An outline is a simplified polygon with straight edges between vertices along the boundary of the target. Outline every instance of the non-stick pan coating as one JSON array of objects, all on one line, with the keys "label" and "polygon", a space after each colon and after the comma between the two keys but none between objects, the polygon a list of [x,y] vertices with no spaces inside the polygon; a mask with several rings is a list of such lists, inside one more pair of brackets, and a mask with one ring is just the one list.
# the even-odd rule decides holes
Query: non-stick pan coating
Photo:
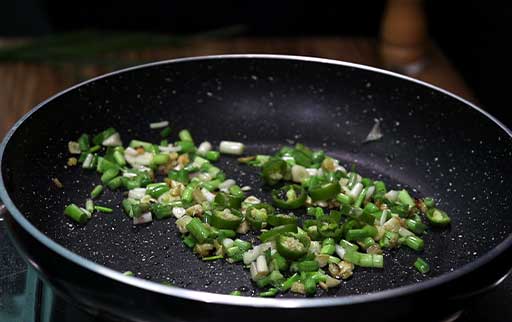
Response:
[{"label": "non-stick pan coating", "polygon": [[[224,293],[241,288],[251,294],[253,289],[247,271],[240,265],[231,265],[223,261],[201,262],[182,244],[172,219],[135,227],[118,206],[123,197],[122,193],[107,191],[96,203],[116,208],[113,214],[96,214],[88,224],[81,226],[71,222],[61,212],[69,202],[84,203],[94,185],[99,183],[99,175],[77,168],[66,168],[67,142],[75,139],[83,132],[94,133],[111,126],[118,129],[126,143],[130,138],[159,141],[158,131],[148,129],[151,121],[170,120],[175,136],[180,128],[189,128],[197,142],[208,140],[215,144],[224,139],[242,141],[248,146],[247,153],[271,153],[283,145],[298,142],[325,150],[350,168],[354,164],[363,175],[383,179],[393,187],[409,187],[415,196],[434,196],[452,217],[453,223],[449,230],[430,230],[425,237],[425,251],[419,255],[431,263],[432,273],[424,277],[411,267],[418,254],[406,248],[386,253],[384,270],[357,268],[354,276],[331,295],[358,294],[388,289],[413,283],[457,269],[484,254],[506,238],[512,231],[511,200],[512,194],[511,139],[504,131],[484,115],[455,98],[420,84],[385,74],[348,66],[273,58],[249,58],[245,57],[188,61],[136,69],[88,83],[50,101],[21,125],[7,147],[1,169],[11,198],[26,217],[49,237],[82,256],[119,271],[132,270],[139,277],[158,281],[169,281],[178,286],[199,290]],[[261,182],[255,169],[238,165],[235,158],[223,157],[219,166],[242,185],[251,185],[254,195],[267,199],[269,193],[261,191]],[[376,117],[381,119],[384,136],[380,141],[362,144]],[[50,182],[56,176],[65,186],[59,190]]]}]

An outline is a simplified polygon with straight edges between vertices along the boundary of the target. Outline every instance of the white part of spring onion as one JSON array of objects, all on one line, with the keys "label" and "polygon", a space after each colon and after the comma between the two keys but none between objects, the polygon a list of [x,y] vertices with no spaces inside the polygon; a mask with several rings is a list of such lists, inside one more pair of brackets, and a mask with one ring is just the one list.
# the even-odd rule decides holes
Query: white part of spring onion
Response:
[{"label": "white part of spring onion", "polygon": [[174,152],[179,152],[181,150],[181,146],[175,146],[172,144],[170,144],[166,146],[160,146],[158,147],[161,152],[165,152],[169,153]]},{"label": "white part of spring onion", "polygon": [[330,255],[326,254],[316,254],[315,256],[315,260],[319,265],[319,267],[325,267],[328,263],[328,261],[330,257]]},{"label": "white part of spring onion", "polygon": [[371,198],[375,191],[375,186],[372,186],[368,187],[365,198],[365,202],[368,202]]},{"label": "white part of spring onion", "polygon": [[274,256],[277,252],[277,250],[273,248],[272,247],[270,254],[272,256]]},{"label": "white part of spring onion", "polygon": [[135,188],[128,191],[128,198],[136,199],[138,200],[142,199],[145,195],[146,193],[146,189],[144,188]]},{"label": "white part of spring onion", "polygon": [[141,165],[138,165],[134,166],[135,169],[140,171],[149,172],[151,171],[151,168]]},{"label": "white part of spring onion", "polygon": [[347,172],[347,170],[342,166],[338,164],[335,169],[335,171],[341,171],[346,174]]},{"label": "white part of spring onion", "polygon": [[398,232],[401,237],[405,237],[410,236],[415,234],[413,233],[407,229],[403,227],[400,227],[398,231]]},{"label": "white part of spring onion", "polygon": [[137,176],[137,174],[132,172],[124,172],[123,175],[123,177],[132,178]]},{"label": "white part of spring onion", "polygon": [[383,136],[380,126],[380,120],[376,119],[374,119],[374,123],[375,122],[371,130],[368,134],[366,138],[363,142],[364,143],[378,140],[382,138]]},{"label": "white part of spring onion", "polygon": [[[212,180],[212,176],[209,173],[199,172],[196,177],[196,178],[202,182],[206,182]],[[192,177],[192,176],[193,175],[189,176]]]},{"label": "white part of spring onion", "polygon": [[222,244],[225,249],[227,249],[233,246],[234,242],[233,240],[229,238],[226,238],[222,240]]},{"label": "white part of spring onion", "polygon": [[349,179],[347,178],[341,178],[339,181],[340,186],[345,187],[346,187],[349,182]]},{"label": "white part of spring onion", "polygon": [[379,221],[379,225],[382,226],[384,225],[387,219],[388,213],[389,215],[389,210],[385,209],[387,210],[384,210],[381,216]]},{"label": "white part of spring onion", "polygon": [[318,200],[314,202],[313,205],[324,208],[327,207],[328,207],[328,202],[324,200]]},{"label": "white part of spring onion", "polygon": [[153,198],[149,195],[145,195],[140,199],[141,203],[153,203],[157,202],[157,200]]},{"label": "white part of spring onion", "polygon": [[215,198],[215,195],[209,191],[205,188],[202,188],[201,191],[203,195],[206,199],[208,202],[212,202]]},{"label": "white part of spring onion", "polygon": [[335,246],[336,250],[336,254],[342,259],[344,258],[346,251],[343,247],[337,244]]},{"label": "white part of spring onion", "polygon": [[364,187],[360,182],[359,182],[354,185],[354,187],[350,190],[349,194],[354,200],[358,197]]},{"label": "white part of spring onion", "polygon": [[102,143],[103,146],[118,146],[122,145],[120,134],[116,132],[104,140]]},{"label": "white part of spring onion", "polygon": [[152,221],[152,216],[151,212],[147,212],[142,214],[138,217],[134,217],[133,220],[133,224],[135,224],[135,225],[148,223]]},{"label": "white part of spring onion", "polygon": [[316,176],[318,172],[318,169],[314,168],[306,168],[307,173],[308,171],[309,176]]},{"label": "white part of spring onion", "polygon": [[297,183],[301,183],[310,176],[310,175],[305,167],[298,165],[293,165],[291,169],[292,181],[296,182]]},{"label": "white part of spring onion", "polygon": [[261,200],[254,196],[250,196],[246,198],[243,202],[244,203],[253,205],[258,204],[262,203],[261,202]]},{"label": "white part of spring onion", "polygon": [[241,190],[245,192],[250,191],[252,188],[249,186],[244,186],[240,188],[242,189]]},{"label": "white part of spring onion", "polygon": [[169,123],[168,121],[162,121],[158,122],[150,123],[150,128],[153,129],[158,129],[166,127],[170,124]]},{"label": "white part of spring onion", "polygon": [[202,165],[206,163],[209,163],[209,161],[205,159],[200,156],[196,155],[192,164],[192,166],[197,168],[201,168]]},{"label": "white part of spring onion", "polygon": [[227,179],[219,185],[219,190],[226,192],[224,191],[226,191],[232,186],[236,184],[235,180],[231,179]]},{"label": "white part of spring onion", "polygon": [[221,141],[219,148],[219,152],[226,154],[239,155],[243,154],[244,149],[245,147],[243,143],[230,141]]},{"label": "white part of spring onion", "polygon": [[400,221],[397,217],[393,217],[386,221],[383,226],[385,230],[393,232],[398,232],[400,228]]},{"label": "white part of spring onion", "polygon": [[259,245],[255,246],[254,247],[243,254],[243,261],[245,265],[247,265],[254,261],[267,250],[271,248],[271,244],[270,242],[266,242]]},{"label": "white part of spring onion", "polygon": [[309,249],[308,248],[309,253],[315,254],[320,253],[321,249],[321,245],[319,241],[311,241]]},{"label": "white part of spring onion", "polygon": [[74,141],[69,141],[68,144],[68,149],[71,154],[80,154],[81,152],[79,143]]},{"label": "white part of spring onion", "polygon": [[259,255],[256,261],[256,266],[258,273],[258,275],[264,276],[268,275],[269,271],[265,255]]},{"label": "white part of spring onion", "polygon": [[203,141],[199,146],[197,150],[197,154],[204,156],[208,152],[212,149],[212,146],[210,142],[206,141]]},{"label": "white part of spring onion", "polygon": [[80,207],[79,206],[80,210],[81,210],[86,214],[88,218],[91,218],[92,215],[91,212],[90,213],[87,209]]},{"label": "white part of spring onion", "polygon": [[92,153],[88,153],[82,165],[83,168],[90,168],[94,159],[94,155]]},{"label": "white part of spring onion", "polygon": [[127,162],[135,168],[136,167],[141,165],[145,166],[150,165],[152,161],[154,156],[152,153],[146,152],[142,154],[134,156],[131,155],[126,153],[126,150],[124,154],[124,155]]},{"label": "white part of spring onion", "polygon": [[394,190],[391,190],[384,194],[384,198],[388,199],[390,201],[395,202],[397,200],[399,192]]},{"label": "white part of spring onion", "polygon": [[187,215],[185,215],[176,220],[176,222],[175,222],[177,227],[181,234],[182,233],[187,233],[188,231],[186,227],[190,222],[192,219],[193,218]]},{"label": "white part of spring onion", "polygon": [[172,213],[175,218],[179,219],[186,215],[186,209],[181,207],[175,207],[172,209]]},{"label": "white part of spring onion", "polygon": [[131,147],[127,147],[124,152],[125,156],[128,155],[132,156],[136,156],[138,153],[135,149]]},{"label": "white part of spring onion", "polygon": [[254,282],[255,281],[258,279],[258,274],[257,267],[255,262],[251,262],[250,265],[250,272],[251,278]]},{"label": "white part of spring onion", "polygon": [[280,158],[283,160],[286,161],[291,161],[295,162],[293,157],[288,155],[286,155]]}]

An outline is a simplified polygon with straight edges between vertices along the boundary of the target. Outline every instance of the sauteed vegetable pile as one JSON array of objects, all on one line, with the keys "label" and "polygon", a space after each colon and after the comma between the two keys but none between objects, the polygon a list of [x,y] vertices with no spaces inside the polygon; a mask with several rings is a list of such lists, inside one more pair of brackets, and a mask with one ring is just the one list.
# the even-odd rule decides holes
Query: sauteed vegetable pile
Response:
[{"label": "sauteed vegetable pile", "polygon": [[[163,140],[158,144],[134,139],[124,148],[119,133],[112,127],[92,137],[85,133],[68,144],[69,152],[74,155],[68,159],[68,166],[79,166],[100,173],[102,184],[95,187],[88,198],[66,206],[64,213],[79,224],[85,224],[96,213],[113,213],[112,205],[97,205],[94,201],[105,188],[127,192],[121,206],[136,225],[174,217],[184,244],[205,261],[222,260],[245,265],[249,270],[252,281],[261,289],[260,296],[271,297],[288,291],[313,296],[319,287],[326,289],[340,286],[341,280],[350,278],[358,266],[378,269],[384,266],[383,252],[391,248],[408,247],[420,253],[424,247],[423,234],[427,233],[429,226],[448,226],[451,220],[445,212],[437,208],[433,198],[414,199],[406,189],[396,190],[389,189],[384,182],[361,176],[354,168],[349,171],[322,150],[313,150],[301,144],[283,147],[274,155],[258,155],[238,157],[241,165],[261,168],[262,184],[271,187],[271,203],[266,203],[250,193],[251,187],[239,185],[214,164],[223,154],[239,156],[244,155],[245,145],[239,142],[222,141],[217,152],[207,140],[197,146],[190,132],[185,129],[179,132],[179,140],[171,144],[168,140],[172,132],[167,121],[149,124],[151,129],[160,131]],[[420,257],[410,266],[425,274],[430,270],[429,264]],[[307,208],[307,216],[295,216],[294,209]],[[246,234],[251,230],[259,236],[259,240],[249,239]],[[237,290],[231,295],[241,295]]]}]

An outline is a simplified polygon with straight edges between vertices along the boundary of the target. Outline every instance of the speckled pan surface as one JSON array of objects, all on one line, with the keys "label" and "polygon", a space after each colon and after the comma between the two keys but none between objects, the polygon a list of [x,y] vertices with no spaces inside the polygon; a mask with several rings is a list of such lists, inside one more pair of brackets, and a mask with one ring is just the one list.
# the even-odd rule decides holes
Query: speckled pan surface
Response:
[{"label": "speckled pan surface", "polygon": [[[353,163],[362,174],[376,178],[382,177],[394,187],[407,186],[418,196],[431,195],[440,199],[441,206],[451,214],[454,222],[450,230],[431,230],[425,238],[426,248],[422,255],[433,267],[432,277],[454,270],[480,257],[506,238],[512,231],[512,187],[507,181],[512,175],[512,140],[505,131],[484,115],[455,98],[423,85],[389,75],[348,66],[309,61],[268,58],[231,58],[196,60],[150,66],[117,74],[88,83],[53,99],[27,119],[18,129],[7,145],[1,169],[7,191],[17,207],[35,226],[53,240],[88,259],[119,271],[132,270],[140,277],[158,281],[169,280],[178,286],[198,290],[226,293],[238,288],[252,290],[247,271],[239,265],[201,262],[182,245],[172,219],[135,227],[117,206],[123,196],[118,192],[106,192],[97,203],[116,206],[114,214],[97,214],[86,226],[77,226],[62,215],[62,210],[68,202],[83,203],[93,186],[99,182],[98,174],[65,167],[68,141],[76,138],[83,132],[93,133],[110,126],[116,127],[125,139],[158,140],[158,131],[149,130],[149,122],[169,120],[176,133],[181,128],[189,128],[197,141],[208,140],[215,144],[224,139],[244,141],[248,146],[247,153],[271,153],[283,145],[299,142],[325,150],[350,168]],[[332,295],[359,294],[384,290],[414,283],[425,279],[410,266],[418,255],[405,248],[385,255],[385,270],[360,269]],[[254,169],[238,165],[234,158],[224,157],[219,166],[243,185],[250,185],[255,195],[266,199],[269,193],[261,190],[261,183]],[[361,145],[373,123],[374,117],[382,120],[383,140]],[[58,191],[51,183],[51,177],[58,177],[65,188]]]}]

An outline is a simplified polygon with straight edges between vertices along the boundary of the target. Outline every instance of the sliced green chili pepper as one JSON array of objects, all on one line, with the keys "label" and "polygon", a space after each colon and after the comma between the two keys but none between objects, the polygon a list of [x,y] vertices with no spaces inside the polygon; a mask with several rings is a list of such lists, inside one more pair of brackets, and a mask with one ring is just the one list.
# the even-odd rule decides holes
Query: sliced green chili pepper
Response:
[{"label": "sliced green chili pepper", "polygon": [[296,237],[290,234],[281,234],[278,239],[276,245],[277,250],[280,255],[288,259],[294,260],[299,258],[303,256],[307,253],[307,247]]},{"label": "sliced green chili pepper", "polygon": [[430,223],[434,225],[443,226],[450,224],[451,220],[447,213],[437,208],[432,208],[427,211],[426,216]]},{"label": "sliced green chili pepper", "polygon": [[215,210],[212,217],[210,219],[210,224],[214,227],[221,229],[227,229],[236,230],[241,223],[242,219],[240,212],[234,209],[227,208],[223,210]]},{"label": "sliced green chili pepper", "polygon": [[318,186],[314,186],[310,187],[308,192],[310,196],[314,201],[319,200],[329,200],[335,198],[338,193],[340,193],[340,186],[338,182],[332,182],[330,183],[326,183]]},{"label": "sliced green chili pepper", "polygon": [[291,214],[274,214],[268,216],[268,220],[267,221],[269,225],[274,226],[278,226],[290,224],[297,224],[297,218],[295,215]]},{"label": "sliced green chili pepper", "polygon": [[262,170],[262,176],[265,182],[269,185],[274,185],[285,178],[288,168],[287,164],[284,160],[277,158],[271,158],[263,165]]},{"label": "sliced green chili pepper", "polygon": [[250,206],[246,211],[246,218],[249,222],[253,228],[261,229],[264,223],[268,222],[269,216],[273,216],[275,209],[270,205],[266,203],[261,203],[256,205]]},{"label": "sliced green chili pepper", "polygon": [[297,232],[297,225],[295,224],[290,224],[288,225],[284,225],[276,227],[270,230],[264,232],[260,235],[260,239],[262,242],[266,242],[271,240],[275,240],[277,238],[282,234],[292,232]]},{"label": "sliced green chili pepper", "polygon": [[242,206],[241,205],[243,198],[239,197],[238,197],[224,192],[220,192],[216,195],[214,200],[216,204],[222,208],[227,208],[238,209]]},{"label": "sliced green chili pepper", "polygon": [[305,202],[307,197],[304,188],[300,186],[295,184],[286,185],[278,189],[272,190],[272,199],[275,205],[280,208],[285,209],[295,209],[301,207]]}]

